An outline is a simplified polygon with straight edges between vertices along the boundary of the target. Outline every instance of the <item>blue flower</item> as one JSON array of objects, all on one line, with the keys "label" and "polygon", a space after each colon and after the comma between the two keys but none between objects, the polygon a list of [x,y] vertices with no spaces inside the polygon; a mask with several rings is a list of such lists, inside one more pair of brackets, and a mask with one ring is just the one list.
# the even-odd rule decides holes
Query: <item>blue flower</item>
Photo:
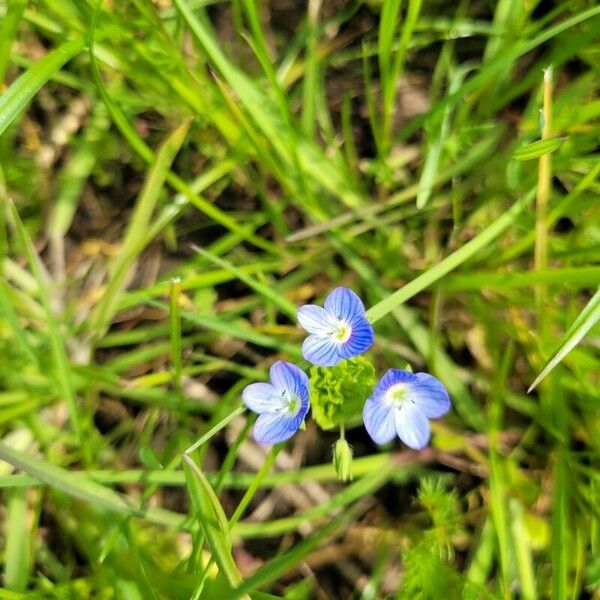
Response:
[{"label": "blue flower", "polygon": [[302,346],[302,353],[305,359],[314,364],[322,366],[334,366],[343,360],[362,354],[372,346],[374,335],[373,328],[365,316],[365,311],[362,301],[353,291],[344,287],[338,287],[332,291],[326,299],[323,307],[315,305],[306,305],[299,308],[297,314],[300,325],[310,334],[305,340]]},{"label": "blue flower", "polygon": [[270,383],[254,383],[249,385],[243,390],[242,397],[243,401],[248,408],[259,415],[254,427],[254,437],[258,443],[273,444],[287,440],[296,432],[301,425],[309,409],[309,383],[307,375],[295,365],[284,361],[277,361],[270,368]]},{"label": "blue flower", "polygon": [[388,443],[397,435],[409,447],[418,450],[427,445],[430,435],[429,419],[439,418],[448,412],[451,405],[448,393],[440,381],[428,373],[416,373],[390,368],[378,383],[373,393],[366,402],[363,411],[363,417],[366,429],[372,439],[378,444]]}]

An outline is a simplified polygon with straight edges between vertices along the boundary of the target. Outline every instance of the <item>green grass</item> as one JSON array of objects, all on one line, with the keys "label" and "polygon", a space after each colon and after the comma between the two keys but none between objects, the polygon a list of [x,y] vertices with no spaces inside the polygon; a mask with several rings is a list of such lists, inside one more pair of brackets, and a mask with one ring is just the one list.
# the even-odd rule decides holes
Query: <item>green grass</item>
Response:
[{"label": "green grass", "polygon": [[[598,286],[600,282],[600,8],[592,1],[463,3],[384,0],[292,3],[251,0],[0,0],[0,598],[232,599],[537,598],[573,599],[600,595],[599,517],[600,379]],[[370,442],[358,417],[344,431],[354,451],[354,482],[338,483],[331,459],[337,433],[320,431],[311,417],[293,440],[268,450],[252,441],[253,416],[242,409],[241,392],[248,383],[265,380],[271,363],[279,359],[302,363],[296,307],[323,298],[335,285],[348,285],[363,298],[377,337],[370,355],[379,373],[391,367],[428,371],[443,381],[453,400],[453,412],[434,424],[431,447],[417,454],[395,443],[381,450]]]}]

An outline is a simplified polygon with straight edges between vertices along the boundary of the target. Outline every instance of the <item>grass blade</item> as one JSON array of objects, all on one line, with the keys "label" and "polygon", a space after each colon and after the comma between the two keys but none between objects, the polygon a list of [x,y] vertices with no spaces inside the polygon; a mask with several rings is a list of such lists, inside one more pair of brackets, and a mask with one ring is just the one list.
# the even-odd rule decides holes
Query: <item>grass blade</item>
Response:
[{"label": "grass blade", "polygon": [[292,566],[298,564],[303,558],[322,544],[338,530],[342,529],[355,517],[359,509],[355,506],[340,517],[331,521],[316,533],[297,544],[289,551],[273,559],[267,563],[232,592],[227,600],[238,600],[256,589],[274,581]]},{"label": "grass blade", "polygon": [[181,278],[175,278],[171,281],[169,318],[170,324],[171,352],[171,364],[173,384],[178,393],[182,394],[182,372],[183,368],[182,359],[182,332],[180,310],[181,282]]},{"label": "grass blade", "polygon": [[40,260],[20,218],[14,203],[9,198],[7,203],[17,237],[24,251],[37,284],[40,298],[43,306],[47,324],[50,344],[55,367],[58,390],[66,402],[72,427],[76,437],[82,445],[82,449],[86,450],[83,454],[85,461],[89,459],[85,438],[82,434],[81,421],[67,352],[64,341],[64,335],[61,331],[53,310],[50,296]]},{"label": "grass blade", "polygon": [[545,366],[528,389],[528,393],[532,391],[565,357],[584,337],[600,319],[600,287],[578,317],[566,333],[558,349],[551,359],[547,362]]},{"label": "grass blade", "polygon": [[539,140],[516,149],[513,154],[513,159],[521,161],[528,161],[556,151],[565,141],[565,137],[557,137],[553,138]]},{"label": "grass blade", "polygon": [[126,279],[131,268],[147,241],[145,233],[150,225],[151,218],[164,184],[166,176],[176,155],[184,141],[191,122],[187,121],[170,134],[159,150],[154,163],[146,178],[144,186],[138,198],[119,253],[110,268],[110,279],[106,290],[100,302],[96,307],[91,318],[92,325],[91,329],[93,336],[97,339],[105,333],[116,311],[126,284]]},{"label": "grass blade", "polygon": [[231,553],[232,548],[230,533],[226,517],[222,507],[212,487],[202,472],[188,455],[184,455],[184,469],[194,512],[210,547],[213,557],[218,566],[220,571],[230,584],[235,587],[241,584],[242,579]]},{"label": "grass blade", "polygon": [[219,257],[204,249],[194,245],[194,250],[200,255],[226,270],[230,272],[260,295],[275,305],[285,314],[293,320],[296,318],[297,307],[272,287],[262,283],[228,261]]},{"label": "grass blade", "polygon": [[5,74],[10,61],[11,47],[15,39],[19,23],[27,4],[27,0],[13,0],[10,5],[5,8],[6,11],[0,24],[0,90],[4,80]]},{"label": "grass blade", "polygon": [[120,494],[98,483],[92,481],[82,473],[74,473],[38,458],[31,457],[28,453],[17,450],[9,446],[5,442],[0,442],[0,459],[23,471],[38,480],[71,496],[85,501],[89,503],[126,516],[135,516],[143,518],[150,522],[180,529],[183,525],[185,520],[183,516],[158,508],[143,508],[126,499]]},{"label": "grass blade", "polygon": [[28,515],[27,488],[12,490],[8,495],[6,521],[7,526],[5,556],[5,571],[4,582],[6,587],[14,591],[25,591],[29,574],[30,564],[30,551],[31,532],[29,529],[30,519]]},{"label": "grass blade", "polygon": [[491,225],[470,241],[436,265],[423,273],[409,283],[369,309],[366,317],[373,323],[380,319],[451,271],[482,250],[511,225],[533,198],[535,192],[530,192],[517,202]]},{"label": "grass blade", "polygon": [[84,40],[80,38],[66,43],[51,52],[38,62],[33,65],[14,82],[0,98],[0,137],[46,82],[68,61],[84,49]]}]

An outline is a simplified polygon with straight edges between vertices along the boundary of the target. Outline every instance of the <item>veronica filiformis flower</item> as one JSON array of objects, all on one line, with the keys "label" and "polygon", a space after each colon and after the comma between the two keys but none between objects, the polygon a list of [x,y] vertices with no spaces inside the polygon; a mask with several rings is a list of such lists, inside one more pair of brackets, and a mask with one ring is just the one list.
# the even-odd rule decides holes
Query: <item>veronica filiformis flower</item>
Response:
[{"label": "veronica filiformis flower", "polygon": [[367,400],[363,410],[363,420],[368,433],[377,444],[389,443],[396,435],[408,446],[418,450],[427,445],[430,437],[429,419],[439,418],[448,412],[451,405],[449,395],[442,383],[432,375],[395,369],[389,369],[378,383],[373,393]]},{"label": "veronica filiformis flower", "polygon": [[302,346],[302,353],[305,359],[314,364],[321,366],[334,366],[345,359],[357,356],[363,353],[372,346],[374,334],[372,326],[366,318],[363,304],[359,297],[350,289],[343,287],[338,287],[329,294],[324,303],[324,307],[316,305],[306,305],[298,308],[298,320],[301,326],[310,334],[305,340]]},{"label": "veronica filiformis flower", "polygon": [[249,385],[243,390],[242,397],[243,401],[248,408],[259,415],[254,427],[254,438],[260,443],[273,444],[287,440],[299,429],[309,409],[309,383],[307,375],[294,364],[282,361],[277,361],[270,368],[270,383],[254,383]]}]

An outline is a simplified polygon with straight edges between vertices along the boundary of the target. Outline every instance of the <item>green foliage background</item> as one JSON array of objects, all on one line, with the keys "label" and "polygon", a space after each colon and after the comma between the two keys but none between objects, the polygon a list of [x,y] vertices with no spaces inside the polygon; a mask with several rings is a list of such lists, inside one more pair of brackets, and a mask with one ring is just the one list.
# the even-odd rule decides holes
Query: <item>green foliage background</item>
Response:
[{"label": "green foliage background", "polygon": [[[599,461],[600,455],[599,373],[600,194],[600,6],[591,1],[307,0],[0,0],[0,562],[2,598],[223,599],[250,598],[596,598],[600,593]],[[277,358],[299,363],[303,334],[295,324],[296,306],[323,299],[335,285],[348,285],[363,298],[377,335],[371,357],[378,373],[408,364],[441,378],[452,396],[453,412],[433,425],[432,447],[417,454],[399,446],[375,448],[356,417],[345,432],[354,452],[353,483],[338,483],[330,455],[338,433],[319,429],[313,419],[284,447],[258,448],[250,438],[253,417],[242,412],[240,392],[249,382],[266,380],[269,366]],[[547,363],[556,366],[531,394],[526,391]],[[358,415],[364,390],[355,389],[356,406],[337,408]],[[335,389],[330,370],[322,376],[322,394]]]}]

